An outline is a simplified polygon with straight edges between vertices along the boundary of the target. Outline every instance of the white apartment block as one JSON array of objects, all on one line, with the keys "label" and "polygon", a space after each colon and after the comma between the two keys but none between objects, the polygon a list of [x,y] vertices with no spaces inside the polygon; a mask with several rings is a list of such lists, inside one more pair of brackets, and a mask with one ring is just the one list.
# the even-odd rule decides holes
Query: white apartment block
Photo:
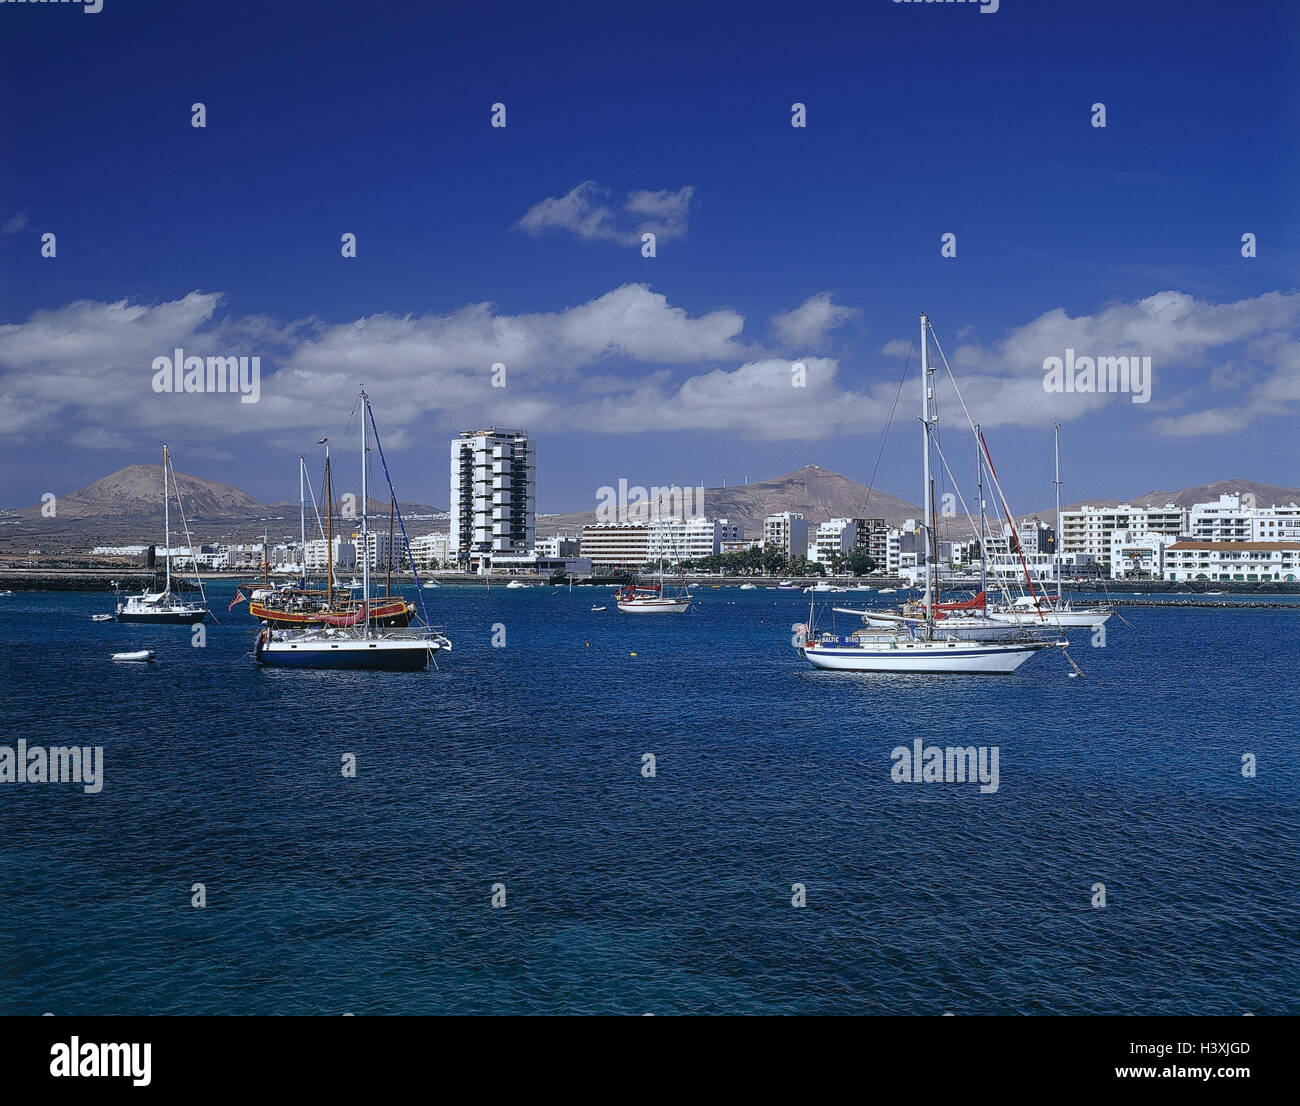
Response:
[{"label": "white apartment block", "polygon": [[857,525],[853,520],[842,518],[834,518],[817,526],[809,547],[808,556],[810,561],[829,565],[834,554],[845,556],[850,555],[857,547]]},{"label": "white apartment block", "polygon": [[924,557],[919,556],[923,548],[924,542],[920,524],[914,519],[906,519],[900,527],[889,530],[886,536],[883,570],[887,575],[898,576],[903,568],[924,563]]},{"label": "white apartment block", "polygon": [[803,515],[789,512],[783,512],[779,514],[767,515],[764,521],[764,544],[780,549],[789,559],[798,556],[807,556],[809,545],[808,523]]},{"label": "white apartment block", "polygon": [[450,534],[435,532],[413,538],[410,543],[412,556],[417,567],[429,569],[439,567],[455,560],[451,551]]},{"label": "white apartment block", "polygon": [[1149,533],[1137,535],[1127,530],[1112,531],[1110,553],[1108,558],[1111,578],[1120,579],[1137,576],[1155,579],[1161,579],[1164,569],[1164,550],[1178,540],[1177,536],[1160,533]]},{"label": "white apartment block", "polygon": [[652,521],[648,526],[647,543],[648,559],[655,560],[661,558],[670,563],[698,559],[719,553],[723,523],[717,520],[697,517],[684,520],[671,518]]},{"label": "white apartment block", "polygon": [[1166,547],[1164,579],[1171,581],[1238,581],[1257,582],[1271,581],[1294,582],[1300,579],[1300,541],[1251,542],[1239,541],[1216,542],[1200,541],[1180,541]]},{"label": "white apartment block", "polygon": [[1145,507],[1121,504],[1116,506],[1085,506],[1075,510],[1063,510],[1060,515],[1060,549],[1062,553],[1086,553],[1100,560],[1107,560],[1110,556],[1111,536],[1115,530],[1123,530],[1138,538],[1147,533],[1161,533],[1177,536],[1187,532],[1188,522],[1187,511],[1173,504]]},{"label": "white apartment block", "polygon": [[[327,567],[327,555],[329,548],[326,539],[309,539],[305,545],[305,562],[307,571],[324,571]],[[333,541],[333,563],[336,567],[351,568],[357,565],[356,545],[342,536],[334,536]]]},{"label": "white apartment block", "polygon": [[630,569],[641,568],[649,559],[649,529],[647,525],[626,524],[588,526],[583,528],[581,542],[581,557],[591,562],[594,569],[607,568]]},{"label": "white apartment block", "polygon": [[[389,564],[390,546],[389,534],[386,529],[382,531],[370,531],[367,535],[367,544],[369,567],[373,570],[386,570]],[[396,569],[402,568],[405,555],[400,531],[395,531],[391,545],[392,566]],[[353,534],[354,541],[359,541],[360,534]]]},{"label": "white apartment block", "polygon": [[488,429],[465,431],[451,443],[450,498],[451,548],[459,561],[479,572],[487,572],[494,554],[526,554],[533,546],[535,519],[535,448],[524,431],[492,427]]},{"label": "white apartment block", "polygon": [[1188,534],[1192,540],[1216,542],[1227,541],[1283,541],[1300,539],[1300,506],[1294,505],[1263,507],[1252,506],[1249,495],[1244,498],[1239,494],[1220,495],[1218,502],[1195,504],[1190,508]]}]

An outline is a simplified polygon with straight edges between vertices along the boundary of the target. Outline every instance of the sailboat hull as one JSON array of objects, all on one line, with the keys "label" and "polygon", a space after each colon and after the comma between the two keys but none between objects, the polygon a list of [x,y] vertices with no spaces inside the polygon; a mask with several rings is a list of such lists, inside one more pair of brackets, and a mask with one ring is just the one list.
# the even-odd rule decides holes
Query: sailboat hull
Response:
[{"label": "sailboat hull", "polygon": [[829,670],[858,672],[1008,675],[1013,673],[1035,653],[1054,644],[1045,642],[973,645],[961,642],[925,642],[901,640],[887,645],[851,646],[808,643],[799,649],[800,654],[815,667]]},{"label": "sailboat hull", "polygon": [[1103,624],[1110,618],[1113,611],[1106,610],[1094,611],[1060,611],[1044,610],[1040,620],[1033,612],[1025,613],[1014,613],[1002,611],[990,611],[988,617],[996,621],[1011,624],[1018,623],[1031,626],[1039,624],[1046,628],[1055,629],[1058,625],[1064,627],[1095,627]]},{"label": "sailboat hull", "polygon": [[690,605],[690,599],[652,599],[644,600],[618,601],[617,608],[620,612],[631,614],[647,614],[684,613]]},{"label": "sailboat hull", "polygon": [[[349,617],[356,618],[362,608],[357,603],[349,610],[331,610],[320,605],[304,610],[289,610],[262,602],[250,601],[249,612],[252,617],[277,629],[302,628],[314,628],[337,623],[337,620]],[[386,602],[381,600],[371,604],[371,625],[390,627],[407,627],[410,623],[414,612],[412,606],[404,600]]]},{"label": "sailboat hull", "polygon": [[255,647],[255,658],[260,664],[270,667],[310,669],[385,671],[418,671],[426,669],[430,659],[440,648],[435,644],[420,640],[410,641],[373,640],[364,638],[336,641],[266,640],[260,634]]},{"label": "sailboat hull", "polygon": [[204,621],[209,613],[206,609],[197,608],[190,610],[171,610],[160,612],[138,612],[134,613],[120,612],[116,614],[116,621],[124,623],[135,623],[169,625],[191,625]]}]

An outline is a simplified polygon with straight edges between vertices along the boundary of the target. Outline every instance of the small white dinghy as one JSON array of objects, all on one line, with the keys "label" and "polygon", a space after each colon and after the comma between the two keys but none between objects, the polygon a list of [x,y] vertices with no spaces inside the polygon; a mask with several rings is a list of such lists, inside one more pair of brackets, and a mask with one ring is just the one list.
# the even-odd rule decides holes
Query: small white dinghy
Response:
[{"label": "small white dinghy", "polygon": [[111,614],[92,614],[91,619],[96,622],[102,622],[113,621],[115,616]]},{"label": "small white dinghy", "polygon": [[153,661],[156,655],[154,651],[148,650],[140,650],[136,651],[119,652],[112,655],[113,661],[134,662],[146,662]]}]

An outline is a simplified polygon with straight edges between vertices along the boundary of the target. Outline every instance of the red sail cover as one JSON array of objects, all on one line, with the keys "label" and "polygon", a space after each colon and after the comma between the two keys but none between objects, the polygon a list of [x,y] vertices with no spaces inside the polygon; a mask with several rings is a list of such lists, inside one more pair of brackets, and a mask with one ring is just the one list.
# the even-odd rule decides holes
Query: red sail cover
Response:
[{"label": "red sail cover", "polygon": [[947,604],[935,604],[933,609],[938,611],[963,610],[979,608],[983,608],[986,603],[986,592],[982,590],[979,593],[967,601]]}]

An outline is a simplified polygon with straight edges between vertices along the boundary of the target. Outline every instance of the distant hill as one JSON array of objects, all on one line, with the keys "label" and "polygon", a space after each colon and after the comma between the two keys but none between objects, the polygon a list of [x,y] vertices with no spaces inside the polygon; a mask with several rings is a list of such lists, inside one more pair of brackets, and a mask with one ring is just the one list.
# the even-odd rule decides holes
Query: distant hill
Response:
[{"label": "distant hill", "polygon": [[[161,543],[163,535],[163,478],[161,465],[138,464],[126,467],[76,491],[57,496],[54,517],[45,517],[40,506],[16,509],[0,520],[0,550],[23,553],[38,547],[43,553],[87,550],[93,546]],[[297,502],[266,504],[232,485],[178,472],[172,492],[178,484],[185,517],[195,542],[251,543],[260,540],[265,531],[276,541],[295,539],[299,532],[299,507]],[[387,526],[388,503],[371,498],[370,507],[374,528],[382,530]],[[423,503],[399,503],[404,517],[437,513],[438,509]],[[172,537],[177,543],[184,541],[182,523],[174,497],[171,502]],[[407,527],[421,534],[432,528],[427,520]],[[309,537],[316,534],[314,514],[308,506]],[[341,506],[336,507],[336,519],[342,516]]]},{"label": "distant hill", "polygon": [[[58,497],[56,505],[57,517],[65,521],[79,519],[162,518],[163,472],[161,465],[136,464],[120,470],[88,486]],[[267,507],[235,486],[177,472],[176,480],[188,519],[246,517],[265,514]],[[41,506],[14,511],[20,517],[41,517]]]},{"label": "distant hill", "polygon": [[[766,515],[788,511],[801,514],[814,524],[836,517],[873,517],[895,522],[922,516],[921,508],[902,499],[868,487],[822,467],[810,464],[792,472],[769,480],[720,488],[706,488],[703,492],[703,513],[712,518],[724,518],[744,525],[746,537],[761,536],[763,520]],[[538,536],[579,532],[582,527],[596,522],[594,505],[591,511],[541,517],[537,521]]]},{"label": "distant hill", "polygon": [[[43,553],[86,550],[94,545],[143,544],[162,541],[162,468],[156,465],[132,465],[87,486],[58,497],[56,517],[46,518],[38,505],[0,515],[0,551],[24,553],[38,547]],[[702,511],[708,516],[742,524],[748,537],[761,536],[764,516],[785,511],[802,514],[813,525],[833,517],[878,517],[894,524],[923,515],[921,507],[811,463],[783,476],[744,485],[704,489]],[[265,530],[274,541],[293,540],[299,531],[297,502],[265,504],[232,485],[182,473],[176,476],[193,537],[198,542],[246,543],[259,540]],[[1070,510],[1084,505],[1113,506],[1125,501],[1136,505],[1191,504],[1217,500],[1221,494],[1252,494],[1260,507],[1300,503],[1300,489],[1235,478],[1173,491],[1158,490],[1124,500],[1093,498],[1069,505]],[[538,536],[576,532],[595,522],[594,503],[591,511],[542,516],[537,521]],[[449,529],[446,519],[408,522],[409,535]],[[940,536],[966,537],[968,528],[964,519],[940,520]],[[369,507],[376,530],[385,527],[389,504],[372,496]],[[400,504],[404,517],[442,513],[446,509],[410,502]],[[1053,508],[1021,515],[1056,524]],[[173,537],[180,541],[179,517],[173,508]],[[316,530],[309,508],[309,530]]]}]

